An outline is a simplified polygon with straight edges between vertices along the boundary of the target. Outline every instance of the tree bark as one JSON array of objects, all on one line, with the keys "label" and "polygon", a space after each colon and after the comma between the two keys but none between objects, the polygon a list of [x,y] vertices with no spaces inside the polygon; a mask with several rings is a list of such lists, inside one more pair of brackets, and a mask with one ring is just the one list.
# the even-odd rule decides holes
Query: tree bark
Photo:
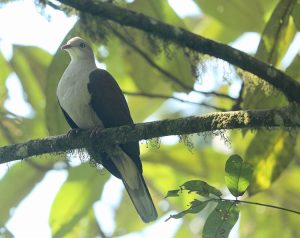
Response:
[{"label": "tree bark", "polygon": [[100,133],[91,139],[90,134],[88,130],[84,130],[78,133],[78,135],[70,139],[65,135],[58,136],[41,139],[31,140],[25,143],[12,145],[8,146],[0,147],[0,164],[42,154],[69,151],[79,148],[87,148],[96,144],[99,149],[118,144],[172,135],[180,135],[207,132],[219,131],[244,128],[251,129],[256,129],[263,128],[270,129],[275,128],[279,129],[294,128],[299,128],[300,122],[300,109],[296,107],[266,110],[258,110],[238,111],[210,113],[202,115],[176,119],[151,122],[105,129]]}]

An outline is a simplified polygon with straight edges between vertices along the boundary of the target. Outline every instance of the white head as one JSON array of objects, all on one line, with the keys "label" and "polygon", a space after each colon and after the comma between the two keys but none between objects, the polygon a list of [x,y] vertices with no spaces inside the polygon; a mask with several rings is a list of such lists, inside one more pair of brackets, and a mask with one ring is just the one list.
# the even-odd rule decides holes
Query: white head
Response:
[{"label": "white head", "polygon": [[94,56],[93,52],[91,48],[82,38],[78,37],[73,37],[75,38],[71,38],[66,44],[61,47],[62,50],[66,50],[69,54],[71,58],[71,60],[88,59],[94,60]]}]

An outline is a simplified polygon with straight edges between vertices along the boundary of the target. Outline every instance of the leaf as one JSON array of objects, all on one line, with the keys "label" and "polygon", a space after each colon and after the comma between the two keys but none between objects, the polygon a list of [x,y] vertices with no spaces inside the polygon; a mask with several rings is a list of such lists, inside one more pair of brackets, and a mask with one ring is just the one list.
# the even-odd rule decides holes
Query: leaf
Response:
[{"label": "leaf", "polygon": [[207,201],[203,201],[197,200],[196,199],[192,201],[189,208],[188,209],[173,215],[169,215],[171,216],[165,221],[167,221],[172,218],[174,219],[178,219],[181,218],[187,214],[195,214],[200,212],[205,208],[208,203]]},{"label": "leaf", "polygon": [[6,99],[7,95],[7,90],[5,86],[5,82],[8,76],[11,72],[12,71],[8,63],[0,51],[0,70],[1,68],[0,75],[0,107],[3,107],[4,100]]},{"label": "leaf", "polygon": [[204,225],[203,232],[202,234],[203,238],[223,238],[228,237],[231,230],[237,221],[239,216],[239,209],[236,204],[236,203],[228,201],[220,201],[215,208],[208,217]]},{"label": "leaf", "polygon": [[295,152],[294,150],[296,142],[296,138],[289,133],[284,131],[272,131],[274,132],[266,131],[259,131],[251,142],[246,152],[245,157],[245,161],[251,164],[254,170],[253,174],[253,178],[250,185],[248,190],[251,195],[268,188],[271,186],[272,182],[276,180],[286,168],[292,160],[294,156]]},{"label": "leaf", "polygon": [[300,30],[300,2],[298,1],[297,1],[294,7],[294,9],[292,13],[293,19],[294,17],[294,22],[299,32]]},{"label": "leaf", "polygon": [[[55,135],[63,133],[67,131],[69,127],[67,124],[65,119],[62,113],[57,100],[56,91],[57,85],[60,79],[70,60],[68,55],[65,51],[64,53],[59,46],[49,66],[46,78],[46,93],[45,91],[46,97],[46,125],[50,135]],[[64,43],[70,38],[78,34],[79,30],[79,25],[77,22],[69,32],[64,39],[62,43]]]},{"label": "leaf", "polygon": [[184,18],[186,24],[191,31],[197,34],[210,39],[214,39],[216,41],[222,42],[227,44],[235,41],[244,31],[239,31],[239,30],[235,28],[231,28],[221,22],[210,16],[205,16],[204,18],[199,16],[197,17]]},{"label": "leaf", "polygon": [[52,205],[49,221],[50,223],[53,237],[62,237],[67,234],[77,226],[81,219],[86,216],[95,201],[99,199],[103,189],[105,183],[109,177],[109,173],[101,174],[97,169],[86,163],[76,167],[72,167],[69,171],[68,177],[66,181],[61,188],[56,197]]},{"label": "leaf", "polygon": [[39,116],[43,114],[44,102],[44,85],[46,77],[47,68],[49,64],[51,59],[51,55],[43,49],[36,47],[15,45],[13,47],[13,56],[10,62],[13,69],[19,78],[25,92],[28,101],[32,106]]},{"label": "leaf", "polygon": [[[0,227],[3,227],[6,222],[10,217],[10,213],[11,209],[15,208],[30,192],[34,188],[36,184],[40,182],[43,178],[48,169],[51,169],[55,161],[54,160],[50,160],[48,156],[44,156],[44,159],[41,160],[41,157],[37,157],[27,162],[26,161],[22,161],[15,164],[11,167],[8,166],[7,170],[8,170],[4,176],[0,181],[0,206],[1,210],[0,215]],[[31,164],[34,163],[34,166]]]},{"label": "leaf", "polygon": [[178,194],[180,190],[179,189],[177,190],[170,190],[168,191],[166,196],[165,197],[165,198],[172,197],[177,197],[180,195]]},{"label": "leaf", "polygon": [[219,22],[227,27],[233,29],[241,31],[239,32],[252,31],[258,32],[263,28],[264,18],[265,14],[272,8],[273,3],[277,1],[271,0],[266,0],[262,1],[258,0],[248,1],[246,4],[244,1],[236,0],[229,0],[225,1],[221,0],[195,0],[195,2],[204,13],[213,17],[219,21]]},{"label": "leaf", "polygon": [[[296,30],[293,21],[291,21],[290,15],[294,5],[295,0],[290,0],[286,1],[279,1],[268,22],[263,32],[255,57],[270,64],[277,66],[279,66],[282,59],[295,36]],[[274,88],[257,78],[252,78],[254,79],[244,81],[247,92],[244,99],[244,109],[253,108],[257,109],[266,108],[277,106],[284,106],[287,102],[284,96],[277,91],[274,90]],[[275,95],[273,94],[277,94],[276,97],[270,97]]]},{"label": "leaf", "polygon": [[245,162],[243,162],[242,158],[238,155],[231,155],[227,161],[225,169],[226,173],[225,178],[226,185],[230,191],[233,196],[237,197],[243,195],[248,187],[250,183],[252,176],[253,171],[251,165]]},{"label": "leaf", "polygon": [[294,38],[296,31],[293,21],[291,21],[290,15],[293,10],[296,0],[289,0],[287,1],[280,1],[273,12],[264,30],[255,56],[261,60],[267,62],[276,66],[278,66],[286,52],[290,44]]},{"label": "leaf", "polygon": [[216,195],[214,196],[221,197],[222,195],[222,193],[217,189],[203,181],[199,180],[191,180],[187,182],[186,181],[183,185],[179,186],[183,189],[188,190],[191,192],[196,192],[196,193],[205,197],[207,197],[211,194]]},{"label": "leaf", "polygon": [[71,238],[75,237],[86,238],[97,237],[101,236],[101,231],[99,230],[99,226],[96,220],[95,213],[94,215],[93,207],[90,207],[89,210],[86,215],[81,218],[77,225],[73,227],[74,228],[63,237],[66,238]]},{"label": "leaf", "polygon": [[[133,232],[139,231],[148,226],[144,223],[142,221],[138,215],[126,190],[124,189],[123,191],[122,198],[118,207],[115,212],[115,225],[116,223],[115,229],[111,237],[117,237]],[[153,194],[150,190],[150,192],[153,200],[154,200]],[[154,202],[156,205],[155,200]]]}]

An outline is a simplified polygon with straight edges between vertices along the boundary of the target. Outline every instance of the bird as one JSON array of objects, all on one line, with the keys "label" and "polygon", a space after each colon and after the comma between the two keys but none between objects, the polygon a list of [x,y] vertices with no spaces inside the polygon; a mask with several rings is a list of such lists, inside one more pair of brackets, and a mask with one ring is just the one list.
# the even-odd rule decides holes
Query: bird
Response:
[{"label": "bird", "polygon": [[[92,134],[106,128],[115,127],[134,124],[125,97],[116,81],[110,73],[103,69],[97,67],[94,55],[91,46],[83,39],[77,36],[71,39],[60,48],[68,53],[71,59],[69,64],[62,75],[58,84],[56,92],[59,105],[64,115],[66,120],[71,128],[70,132],[81,129],[90,129]],[[106,151],[100,151],[96,153],[96,161],[101,163],[111,174],[120,179],[121,179],[138,214],[145,223],[153,221],[157,219],[157,212],[143,176],[142,164],[140,159],[139,142],[131,142],[119,145],[123,152],[120,157]]]}]

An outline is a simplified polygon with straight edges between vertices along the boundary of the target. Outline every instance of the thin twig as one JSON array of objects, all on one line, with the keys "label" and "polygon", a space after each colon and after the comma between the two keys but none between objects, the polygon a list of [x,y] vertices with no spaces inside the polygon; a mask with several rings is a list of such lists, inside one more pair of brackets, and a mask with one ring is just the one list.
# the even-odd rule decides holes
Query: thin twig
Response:
[{"label": "thin twig", "polygon": [[211,199],[215,201],[221,200],[224,201],[229,201],[235,203],[241,203],[255,205],[267,207],[275,209],[282,210],[284,211],[293,213],[298,214],[300,215],[300,211],[297,211],[295,210],[282,207],[268,204],[256,202],[247,201],[243,200],[241,200],[235,199],[237,200],[230,199],[226,199],[220,198],[222,199]]},{"label": "thin twig", "polygon": [[152,98],[169,99],[175,100],[183,103],[187,103],[196,105],[200,106],[199,105],[212,108],[219,111],[227,111],[226,109],[211,105],[204,102],[195,102],[178,98],[179,97],[165,95],[161,94],[152,93],[140,92],[131,92],[123,91],[124,94],[131,96],[139,96]]}]

